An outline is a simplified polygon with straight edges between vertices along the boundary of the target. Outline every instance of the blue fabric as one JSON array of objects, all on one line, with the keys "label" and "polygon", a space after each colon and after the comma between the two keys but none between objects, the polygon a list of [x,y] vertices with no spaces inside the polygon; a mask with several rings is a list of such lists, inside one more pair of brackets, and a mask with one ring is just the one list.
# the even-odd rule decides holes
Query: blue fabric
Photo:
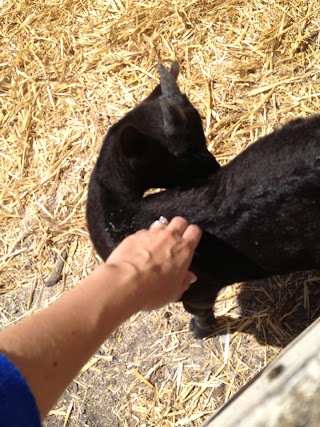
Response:
[{"label": "blue fabric", "polygon": [[28,385],[23,377],[18,370],[5,356],[0,354],[0,427],[41,427],[41,422],[37,406],[33,395]]}]

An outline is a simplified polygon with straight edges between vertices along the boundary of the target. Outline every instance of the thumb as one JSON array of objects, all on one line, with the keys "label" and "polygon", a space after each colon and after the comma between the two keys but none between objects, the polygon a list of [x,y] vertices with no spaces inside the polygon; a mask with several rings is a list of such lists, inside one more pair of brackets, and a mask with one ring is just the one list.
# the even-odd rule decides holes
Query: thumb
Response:
[{"label": "thumb", "polygon": [[189,271],[188,271],[184,279],[182,284],[183,292],[189,288],[191,284],[195,283],[197,281],[197,277],[193,272]]}]

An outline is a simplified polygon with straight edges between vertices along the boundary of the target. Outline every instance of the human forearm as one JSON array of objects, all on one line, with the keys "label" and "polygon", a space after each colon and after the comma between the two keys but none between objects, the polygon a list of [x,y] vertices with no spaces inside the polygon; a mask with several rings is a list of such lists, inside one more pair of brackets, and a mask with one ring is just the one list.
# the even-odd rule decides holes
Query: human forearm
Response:
[{"label": "human forearm", "polygon": [[130,270],[126,271],[122,268],[118,272],[116,267],[103,264],[98,267],[89,277],[85,278],[81,284],[55,302],[46,309],[22,321],[13,327],[3,332],[0,336],[0,351],[8,357],[19,369],[27,381],[36,399],[41,416],[44,417],[63,391],[91,356],[115,328],[132,314],[139,310],[139,301],[135,298],[131,298],[131,289],[136,279]]},{"label": "human forearm", "polygon": [[182,218],[176,217],[165,227],[140,231],[128,237],[117,247],[104,264],[100,266],[71,291],[63,296],[46,309],[24,320],[0,334],[0,351],[14,363],[27,381],[36,399],[42,419],[59,396],[89,358],[116,327],[138,310],[153,310],[172,301],[176,301],[195,279],[194,275],[188,270],[194,250],[200,239],[202,233],[198,227],[191,226]]}]

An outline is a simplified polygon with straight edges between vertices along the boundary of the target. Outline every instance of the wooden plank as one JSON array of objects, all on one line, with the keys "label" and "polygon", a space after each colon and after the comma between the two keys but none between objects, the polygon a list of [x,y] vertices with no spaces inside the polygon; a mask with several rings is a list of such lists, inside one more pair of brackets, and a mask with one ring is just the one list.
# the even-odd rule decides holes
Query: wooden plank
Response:
[{"label": "wooden plank", "polygon": [[288,346],[283,351],[277,358],[232,398],[211,418],[204,423],[201,427],[320,427],[320,317],[301,334]]}]

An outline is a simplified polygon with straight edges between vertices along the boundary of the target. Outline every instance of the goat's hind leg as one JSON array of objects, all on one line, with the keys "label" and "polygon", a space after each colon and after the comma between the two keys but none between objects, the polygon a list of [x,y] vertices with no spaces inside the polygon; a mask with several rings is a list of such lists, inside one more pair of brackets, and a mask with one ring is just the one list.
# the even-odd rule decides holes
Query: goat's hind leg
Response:
[{"label": "goat's hind leg", "polygon": [[209,336],[213,334],[217,326],[217,321],[213,313],[213,305],[214,301],[202,300],[195,301],[194,299],[190,301],[183,301],[183,304],[186,311],[190,313],[194,316],[190,322],[190,329],[194,334],[196,338],[201,339]]}]

